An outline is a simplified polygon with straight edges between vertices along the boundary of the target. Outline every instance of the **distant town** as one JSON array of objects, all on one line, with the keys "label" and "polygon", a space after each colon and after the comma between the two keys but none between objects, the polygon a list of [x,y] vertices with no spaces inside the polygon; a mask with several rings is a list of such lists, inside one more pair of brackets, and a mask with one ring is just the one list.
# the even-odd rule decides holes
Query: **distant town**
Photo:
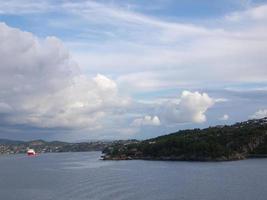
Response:
[{"label": "distant town", "polygon": [[15,154],[26,153],[27,149],[31,148],[34,149],[36,153],[40,153],[69,152],[76,152],[97,151],[101,151],[110,146],[112,146],[116,144],[127,144],[132,142],[134,140],[128,140],[106,141],[102,141],[86,142],[72,143],[57,141],[48,142],[43,140],[25,141],[17,141],[2,139],[0,139],[0,154]]}]

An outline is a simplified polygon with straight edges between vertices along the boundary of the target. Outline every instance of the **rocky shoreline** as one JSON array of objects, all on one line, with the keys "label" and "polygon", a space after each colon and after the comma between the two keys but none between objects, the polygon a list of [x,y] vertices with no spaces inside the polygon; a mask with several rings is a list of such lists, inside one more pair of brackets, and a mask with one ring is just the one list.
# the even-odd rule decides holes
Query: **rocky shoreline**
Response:
[{"label": "rocky shoreline", "polygon": [[260,155],[250,155],[246,156],[239,154],[236,155],[231,157],[221,157],[217,158],[205,157],[199,158],[201,157],[195,158],[197,157],[186,158],[182,156],[177,157],[175,156],[171,156],[153,157],[148,157],[150,156],[142,157],[135,157],[123,155],[119,156],[114,156],[104,155],[100,158],[103,160],[111,160],[115,161],[126,160],[142,160],[161,161],[190,161],[205,162],[209,162],[216,161],[214,162],[227,161],[233,161],[242,160],[250,158],[267,158],[267,155],[262,156]]},{"label": "rocky shoreline", "polygon": [[228,158],[224,157],[218,158],[197,158],[187,159],[180,157],[140,157],[122,156],[107,156],[105,155],[101,157],[101,160],[110,160],[114,161],[131,160],[141,160],[160,161],[185,161],[204,162],[218,162],[231,161],[235,161],[248,159],[259,158],[267,158],[267,154],[263,155],[256,155],[251,154],[246,156],[241,155],[234,157]]}]

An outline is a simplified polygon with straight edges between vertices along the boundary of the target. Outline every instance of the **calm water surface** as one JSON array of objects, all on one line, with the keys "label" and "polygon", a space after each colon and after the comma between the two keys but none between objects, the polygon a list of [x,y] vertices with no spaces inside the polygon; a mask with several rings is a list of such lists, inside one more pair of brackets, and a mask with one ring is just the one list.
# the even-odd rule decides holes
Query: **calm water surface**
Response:
[{"label": "calm water surface", "polygon": [[72,153],[50,154],[42,154],[37,157],[28,157],[23,155],[7,156],[0,156],[0,199],[7,200],[83,200],[194,200],[267,200],[267,159],[253,159],[241,161],[229,162],[175,162],[153,161],[99,161],[100,152],[90,152],[88,153]]}]

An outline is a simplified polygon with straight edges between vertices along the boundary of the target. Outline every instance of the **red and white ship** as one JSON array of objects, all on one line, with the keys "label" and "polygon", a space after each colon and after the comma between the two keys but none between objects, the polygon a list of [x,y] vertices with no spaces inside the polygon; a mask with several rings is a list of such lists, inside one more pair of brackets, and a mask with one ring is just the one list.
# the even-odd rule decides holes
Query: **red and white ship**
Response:
[{"label": "red and white ship", "polygon": [[34,149],[28,149],[27,151],[27,155],[30,156],[35,156],[36,155],[36,151],[35,153]]}]

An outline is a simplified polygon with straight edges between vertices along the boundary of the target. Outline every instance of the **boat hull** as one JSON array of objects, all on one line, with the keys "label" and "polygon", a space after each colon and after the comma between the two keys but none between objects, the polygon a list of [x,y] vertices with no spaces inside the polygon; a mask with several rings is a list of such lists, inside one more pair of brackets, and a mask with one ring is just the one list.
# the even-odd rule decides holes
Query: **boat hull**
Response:
[{"label": "boat hull", "polygon": [[37,154],[35,153],[27,153],[28,156],[35,156]]}]

